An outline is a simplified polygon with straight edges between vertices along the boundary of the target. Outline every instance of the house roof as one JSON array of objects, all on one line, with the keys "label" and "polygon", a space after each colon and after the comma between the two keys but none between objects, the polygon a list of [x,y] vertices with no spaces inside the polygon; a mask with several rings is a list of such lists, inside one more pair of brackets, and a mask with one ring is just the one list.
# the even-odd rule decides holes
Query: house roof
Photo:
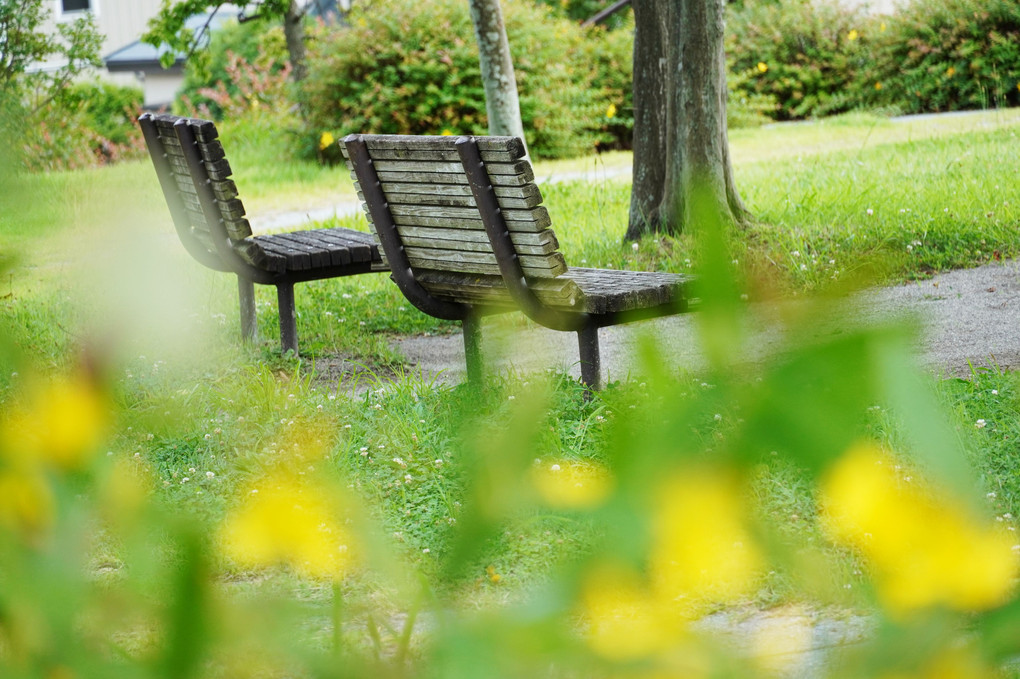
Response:
[{"label": "house roof", "polygon": [[[129,72],[161,70],[160,57],[171,49],[165,43],[158,48],[138,40],[113,52],[104,58],[107,69],[112,72]],[[200,45],[206,44],[209,40],[208,31],[217,28],[226,21],[237,17],[238,11],[236,7],[223,6],[215,13],[209,12],[192,16],[185,23],[186,27],[198,33]],[[173,69],[179,70],[185,59],[187,54],[177,52]]]}]

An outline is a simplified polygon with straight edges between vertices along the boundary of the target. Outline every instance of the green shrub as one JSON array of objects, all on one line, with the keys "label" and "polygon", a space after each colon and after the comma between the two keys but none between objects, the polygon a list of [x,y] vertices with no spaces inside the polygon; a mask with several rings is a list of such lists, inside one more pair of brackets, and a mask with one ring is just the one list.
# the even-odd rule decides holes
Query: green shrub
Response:
[{"label": "green shrub", "polygon": [[[350,27],[335,31],[309,46],[309,74],[302,92],[309,125],[307,148],[316,149],[326,131],[337,138],[351,132],[422,134],[484,134],[487,129],[484,95],[473,28],[466,3],[459,0],[439,0],[424,5],[414,0],[386,0],[350,14]],[[516,73],[522,118],[531,154],[541,157],[566,157],[590,151],[607,138],[606,114],[611,100],[598,84],[589,40],[604,33],[599,30],[586,32],[570,21],[551,16],[547,9],[528,3],[506,3],[504,13]]]},{"label": "green shrub", "polygon": [[865,88],[874,103],[896,106],[907,112],[943,111],[1018,105],[1020,100],[1020,4],[1013,0],[916,0],[880,25],[877,63]]},{"label": "green shrub", "polygon": [[128,144],[137,138],[139,134],[135,122],[143,103],[144,97],[142,90],[136,87],[121,86],[99,80],[92,82],[80,82],[71,86],[66,96],[71,107],[82,110],[88,127],[110,142],[121,145]]},{"label": "green shrub", "polygon": [[230,20],[211,33],[211,39],[208,48],[199,52],[187,62],[184,84],[179,94],[179,100],[188,113],[196,110],[207,111],[206,115],[220,121],[225,113],[224,98],[234,101],[245,96],[244,85],[251,85],[251,78],[240,82],[237,71],[238,64],[253,66],[266,78],[277,76],[288,67],[288,58],[282,27],[262,21],[254,21],[241,24]]},{"label": "green shrub", "polygon": [[791,0],[779,3],[750,0],[730,13],[726,43],[732,73],[739,78],[737,92],[750,101],[761,95],[773,96],[777,104],[774,117],[785,120],[827,115],[853,109],[859,105],[860,99],[855,88],[860,72],[869,68],[870,23],[861,11],[810,0]]}]

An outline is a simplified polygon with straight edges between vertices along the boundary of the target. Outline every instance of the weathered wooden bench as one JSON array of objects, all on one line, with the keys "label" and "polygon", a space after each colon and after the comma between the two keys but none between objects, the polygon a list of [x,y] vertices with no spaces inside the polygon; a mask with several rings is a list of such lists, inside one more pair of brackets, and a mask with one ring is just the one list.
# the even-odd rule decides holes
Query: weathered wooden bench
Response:
[{"label": "weathered wooden bench", "polygon": [[319,229],[269,235],[253,236],[216,129],[211,121],[163,114],[145,113],[138,119],[177,233],[186,250],[206,267],[237,274],[242,337],[253,340],[257,328],[253,284],[274,285],[277,291],[282,352],[298,352],[294,283],[387,270],[371,234],[344,228]]},{"label": "weathered wooden bench", "polygon": [[601,376],[598,329],[604,326],[687,311],[686,275],[568,267],[559,251],[548,214],[521,141],[510,137],[483,137],[351,135],[343,139],[344,154],[395,281],[409,301],[426,314],[462,322],[469,381],[480,380],[479,320],[482,315],[518,309],[542,326],[578,334],[582,381],[590,388],[599,389]]}]

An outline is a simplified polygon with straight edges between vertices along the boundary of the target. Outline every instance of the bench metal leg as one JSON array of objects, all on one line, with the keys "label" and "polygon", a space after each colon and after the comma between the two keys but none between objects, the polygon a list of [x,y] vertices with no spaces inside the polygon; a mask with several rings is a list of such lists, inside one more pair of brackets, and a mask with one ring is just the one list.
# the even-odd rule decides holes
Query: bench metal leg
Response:
[{"label": "bench metal leg", "polygon": [[278,305],[280,321],[281,350],[285,355],[288,350],[293,351],[296,357],[298,350],[294,289],[293,284],[277,284]]},{"label": "bench metal leg", "polygon": [[581,381],[589,390],[596,391],[601,389],[601,374],[600,351],[597,325],[587,325],[577,332],[578,337],[581,374]]},{"label": "bench metal leg", "polygon": [[464,339],[466,367],[468,383],[475,387],[480,387],[482,383],[482,363],[480,317],[469,315],[462,320],[462,327]]},{"label": "bench metal leg", "polygon": [[238,290],[239,296],[240,318],[242,340],[246,342],[257,340],[257,327],[256,310],[254,296],[254,283],[250,280],[238,276]]}]

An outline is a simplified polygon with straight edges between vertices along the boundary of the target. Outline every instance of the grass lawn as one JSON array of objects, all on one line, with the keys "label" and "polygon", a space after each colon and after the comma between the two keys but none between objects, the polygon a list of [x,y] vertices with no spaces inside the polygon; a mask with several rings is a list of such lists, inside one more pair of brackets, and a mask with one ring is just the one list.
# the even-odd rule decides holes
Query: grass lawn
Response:
[{"label": "grass lawn", "polygon": [[[148,676],[583,676],[692,675],[691,657],[731,676],[755,676],[760,668],[683,631],[690,621],[713,611],[797,606],[874,615],[883,633],[863,649],[859,677],[893,653],[906,672],[944,661],[973,677],[1017,653],[1013,517],[1020,511],[1018,385],[1016,376],[986,371],[968,380],[938,380],[912,373],[903,327],[855,327],[812,346],[800,346],[795,324],[785,353],[753,369],[735,370],[720,359],[702,374],[679,374],[645,344],[643,377],[616,384],[589,400],[564,376],[504,374],[479,393],[406,374],[385,340],[392,333],[447,332],[452,326],[414,312],[384,275],[299,285],[301,358],[279,358],[271,291],[258,291],[261,344],[238,344],[234,283],[193,263],[177,242],[148,162],[19,178],[0,195],[0,573],[24,586],[11,589],[0,576],[0,666],[5,676],[113,675]],[[1016,255],[1019,249],[1016,140],[1020,116],[1011,111],[901,122],[858,116],[732,132],[738,185],[758,222],[726,244],[750,296],[797,295],[913,277]],[[617,180],[594,184],[562,182],[542,187],[563,251],[575,265],[702,272],[710,253],[691,235],[622,245],[629,183]],[[349,193],[343,171],[279,161],[283,149],[228,127],[223,136],[250,210],[284,209]],[[699,319],[714,343],[735,343],[739,316],[709,284]],[[625,153],[538,166],[538,176],[630,162]],[[344,361],[363,363],[363,388],[352,394],[337,368]],[[48,387],[40,376],[85,375]],[[840,311],[819,300],[813,319]],[[338,223],[367,228],[359,216]]]}]

